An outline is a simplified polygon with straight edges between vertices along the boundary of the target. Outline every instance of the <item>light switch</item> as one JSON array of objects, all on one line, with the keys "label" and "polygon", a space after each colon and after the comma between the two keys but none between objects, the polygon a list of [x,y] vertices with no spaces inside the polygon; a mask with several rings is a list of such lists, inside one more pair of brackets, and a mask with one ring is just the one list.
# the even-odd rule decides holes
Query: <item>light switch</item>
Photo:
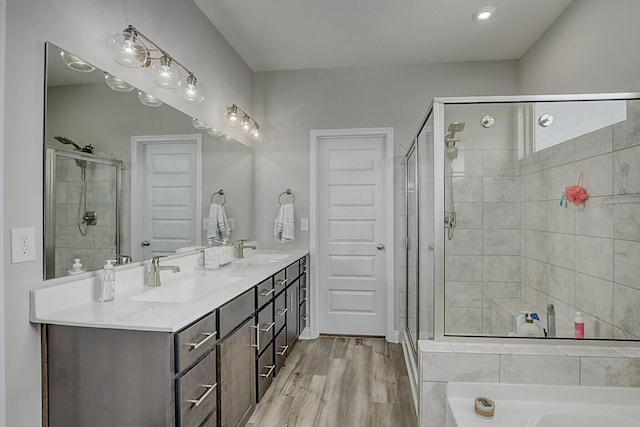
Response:
[{"label": "light switch", "polygon": [[300,221],[300,227],[301,231],[309,231],[309,219],[307,218],[301,218]]}]

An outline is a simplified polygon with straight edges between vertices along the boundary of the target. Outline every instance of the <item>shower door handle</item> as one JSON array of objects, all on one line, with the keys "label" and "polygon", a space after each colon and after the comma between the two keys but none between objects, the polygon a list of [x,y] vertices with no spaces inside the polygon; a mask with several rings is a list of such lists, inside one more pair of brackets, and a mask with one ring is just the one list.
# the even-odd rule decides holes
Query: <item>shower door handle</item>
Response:
[{"label": "shower door handle", "polygon": [[145,240],[141,242],[141,244],[143,247],[147,247],[151,245],[151,242],[149,240]]},{"label": "shower door handle", "polygon": [[378,243],[380,244],[377,244],[376,248],[381,251],[382,249],[383,251],[385,247],[384,244]]}]

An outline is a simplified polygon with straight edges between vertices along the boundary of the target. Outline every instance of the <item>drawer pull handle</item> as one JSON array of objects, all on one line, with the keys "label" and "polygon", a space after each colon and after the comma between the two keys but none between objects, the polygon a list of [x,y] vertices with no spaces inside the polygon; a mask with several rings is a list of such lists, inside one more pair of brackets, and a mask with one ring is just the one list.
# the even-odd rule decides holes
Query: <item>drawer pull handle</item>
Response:
[{"label": "drawer pull handle", "polygon": [[277,352],[276,354],[280,356],[284,356],[286,353],[288,349],[288,344],[287,346],[283,346],[281,352]]},{"label": "drawer pull handle", "polygon": [[260,347],[260,327],[259,325],[255,326],[252,325],[248,327],[255,329],[256,331],[256,344],[251,344],[251,346],[257,348],[259,351]]},{"label": "drawer pull handle", "polygon": [[280,309],[277,314],[282,317],[283,316],[289,311],[289,308],[283,308],[285,309]]},{"label": "drawer pull handle", "polygon": [[308,314],[304,314],[302,317],[305,322],[308,318]]},{"label": "drawer pull handle", "polygon": [[301,267],[303,267],[303,272],[307,272],[307,265],[305,264]]},{"label": "drawer pull handle", "polygon": [[273,288],[267,291],[263,291],[261,294],[262,297],[267,297],[271,295],[275,292],[275,289]]},{"label": "drawer pull handle", "polygon": [[196,400],[190,399],[186,399],[186,402],[192,403],[194,407],[196,407],[200,405],[211,393],[217,387],[217,383],[216,383],[212,385],[205,384],[201,385],[207,389],[205,393],[198,399]]},{"label": "drawer pull handle", "polygon": [[268,378],[273,372],[275,368],[275,365],[270,365],[272,366],[264,366],[269,368],[269,371],[265,374],[260,374],[261,377]]},{"label": "drawer pull handle", "polygon": [[194,350],[197,349],[209,340],[217,335],[217,331],[215,331],[210,333],[204,332],[200,334],[205,335],[205,338],[202,339],[196,343],[187,343],[187,345],[191,347],[190,350]]},{"label": "drawer pull handle", "polygon": [[278,280],[276,283],[276,285],[280,285],[281,286],[286,285],[287,281],[287,279],[281,279],[283,280]]},{"label": "drawer pull handle", "polygon": [[266,333],[267,332],[268,332],[275,326],[276,322],[271,322],[273,323],[270,323],[266,329],[261,329],[261,331]]},{"label": "drawer pull handle", "polygon": [[307,290],[307,286],[302,286],[301,289],[302,290],[306,292]]}]

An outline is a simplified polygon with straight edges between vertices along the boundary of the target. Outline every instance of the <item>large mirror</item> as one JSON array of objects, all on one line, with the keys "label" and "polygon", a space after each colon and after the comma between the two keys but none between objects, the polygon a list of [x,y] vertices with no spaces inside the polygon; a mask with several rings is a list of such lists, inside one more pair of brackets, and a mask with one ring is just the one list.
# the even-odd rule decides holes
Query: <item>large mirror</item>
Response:
[{"label": "large mirror", "polygon": [[102,268],[107,259],[141,261],[155,255],[161,255],[206,244],[212,241],[250,239],[253,235],[252,152],[248,147],[210,129],[200,128],[193,118],[165,104],[154,106],[155,98],[140,96],[136,88],[126,92],[128,85],[47,42],[44,153],[45,279],[64,276],[73,272],[74,259],[79,259],[83,269],[89,271]]}]

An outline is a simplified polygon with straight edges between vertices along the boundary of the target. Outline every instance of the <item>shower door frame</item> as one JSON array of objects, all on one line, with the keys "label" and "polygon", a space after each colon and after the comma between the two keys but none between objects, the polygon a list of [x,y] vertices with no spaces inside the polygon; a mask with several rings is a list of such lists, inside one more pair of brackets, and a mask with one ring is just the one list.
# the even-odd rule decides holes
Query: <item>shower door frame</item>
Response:
[{"label": "shower door frame", "polygon": [[44,240],[43,244],[44,248],[43,276],[46,280],[55,278],[55,253],[56,245],[55,241],[56,237],[55,225],[56,215],[56,160],[59,155],[66,158],[76,160],[80,160],[102,165],[116,167],[116,185],[115,246],[115,250],[116,254],[120,253],[121,231],[121,225],[120,212],[121,206],[122,162],[119,160],[114,160],[97,157],[97,156],[74,151],[63,150],[52,147],[45,147],[44,202],[44,233],[43,231]]},{"label": "shower door frame", "polygon": [[[417,358],[418,352],[418,342],[420,335],[420,274],[420,240],[419,236],[420,210],[420,197],[418,145],[418,137],[416,136],[413,141],[405,156],[405,196],[406,218],[405,257],[406,271],[405,277],[406,289],[405,302],[406,306],[405,331],[409,342],[409,346]],[[415,248],[415,268],[416,294],[414,303],[416,311],[415,338],[411,333],[409,326],[409,305],[411,302],[409,296],[409,277],[410,273],[409,264],[410,249],[413,244]],[[409,236],[409,223],[410,219],[409,210],[409,168],[414,167],[415,220],[416,222],[416,236]],[[410,166],[409,159],[414,156],[414,164]]]},{"label": "shower door frame", "polygon": [[[524,103],[586,101],[624,100],[640,98],[640,92],[627,92],[623,93],[601,93],[557,95],[531,95],[497,96],[445,97],[434,98],[432,106],[434,117],[434,141],[442,141],[442,143],[434,143],[434,257],[434,341],[463,342],[490,342],[497,343],[506,342],[513,343],[513,337],[498,337],[485,335],[469,336],[450,334],[445,334],[445,239],[444,215],[445,203],[445,123],[444,111],[446,105],[509,103]],[[592,339],[588,341],[593,344],[602,343],[607,344],[626,341]],[[574,339],[558,339],[553,341],[554,344],[576,344]],[[519,338],[522,342],[526,342],[527,338]]]}]

